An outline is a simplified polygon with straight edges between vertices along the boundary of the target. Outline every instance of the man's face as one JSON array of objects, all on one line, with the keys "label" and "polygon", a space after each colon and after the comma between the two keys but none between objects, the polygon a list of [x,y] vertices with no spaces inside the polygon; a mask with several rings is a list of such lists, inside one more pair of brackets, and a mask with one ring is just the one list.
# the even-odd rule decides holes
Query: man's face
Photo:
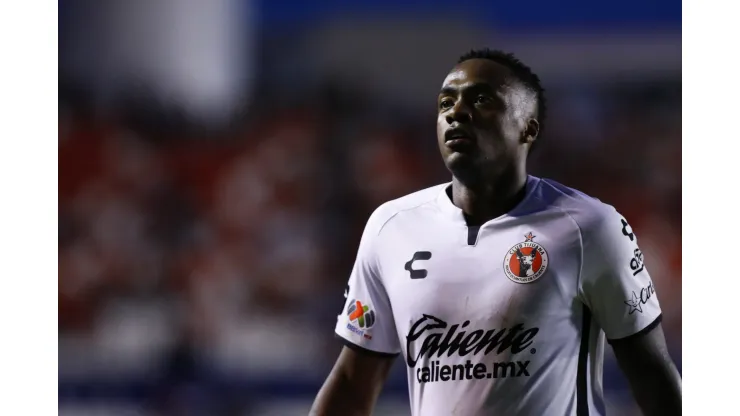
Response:
[{"label": "man's face", "polygon": [[528,144],[537,136],[537,124],[534,118],[536,111],[536,96],[513,78],[508,68],[493,61],[485,59],[471,59],[456,66],[445,79],[438,98],[437,136],[441,154],[447,168],[456,176],[472,175],[477,176],[498,172],[526,158]]}]

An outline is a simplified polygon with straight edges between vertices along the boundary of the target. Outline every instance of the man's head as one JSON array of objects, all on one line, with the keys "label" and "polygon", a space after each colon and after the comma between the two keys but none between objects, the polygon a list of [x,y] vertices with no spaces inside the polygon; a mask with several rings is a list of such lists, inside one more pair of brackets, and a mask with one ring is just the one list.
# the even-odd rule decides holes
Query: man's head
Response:
[{"label": "man's head", "polygon": [[437,101],[438,107],[437,133],[440,150],[447,168],[461,181],[475,181],[501,173],[519,165],[523,167],[529,151],[541,133],[546,113],[544,91],[537,76],[525,65],[511,54],[485,49],[472,51],[462,56],[445,79]]}]

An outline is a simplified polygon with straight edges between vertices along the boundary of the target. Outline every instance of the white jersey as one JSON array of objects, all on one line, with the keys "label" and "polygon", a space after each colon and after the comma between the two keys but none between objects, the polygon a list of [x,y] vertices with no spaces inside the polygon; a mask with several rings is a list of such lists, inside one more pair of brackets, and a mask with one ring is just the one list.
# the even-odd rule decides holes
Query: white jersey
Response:
[{"label": "white jersey", "polygon": [[661,310],[634,234],[626,220],[611,206],[555,182],[529,176],[524,200],[513,210],[478,227],[467,227],[462,211],[451,202],[446,190],[451,184],[438,185],[383,204],[371,215],[361,240],[357,258],[349,280],[346,303],[334,331],[350,346],[370,353],[400,355],[406,362],[412,414],[416,416],[455,415],[604,415],[602,371],[605,340],[619,340],[651,329],[660,322]]}]

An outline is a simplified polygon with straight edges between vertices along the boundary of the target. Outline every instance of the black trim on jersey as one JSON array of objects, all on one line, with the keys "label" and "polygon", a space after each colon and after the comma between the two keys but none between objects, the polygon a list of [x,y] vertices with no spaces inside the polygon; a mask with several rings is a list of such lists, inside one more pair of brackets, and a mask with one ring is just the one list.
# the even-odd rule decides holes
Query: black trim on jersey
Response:
[{"label": "black trim on jersey", "polygon": [[336,338],[337,338],[347,347],[357,352],[368,355],[377,357],[386,358],[393,358],[397,357],[400,353],[387,353],[370,350],[359,346],[355,344],[341,336],[335,333]]},{"label": "black trim on jersey", "polygon": [[612,344],[617,343],[628,340],[647,334],[660,324],[662,320],[662,312],[653,322],[638,332],[634,334],[622,338],[614,339],[607,339],[608,343]]},{"label": "black trim on jersey", "polygon": [[590,309],[584,305],[583,308],[581,339],[578,362],[576,386],[577,392],[577,416],[589,416],[588,393],[588,370],[590,338],[591,320],[592,317]]},{"label": "black trim on jersey", "polygon": [[468,245],[472,246],[476,245],[480,228],[480,226],[468,226],[467,243]]}]

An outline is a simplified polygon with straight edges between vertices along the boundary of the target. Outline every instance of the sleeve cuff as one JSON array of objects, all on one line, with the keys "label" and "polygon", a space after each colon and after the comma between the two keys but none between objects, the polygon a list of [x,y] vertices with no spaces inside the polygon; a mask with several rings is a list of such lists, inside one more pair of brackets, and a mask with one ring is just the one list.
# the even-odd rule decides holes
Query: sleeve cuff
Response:
[{"label": "sleeve cuff", "polygon": [[662,312],[654,321],[639,331],[631,335],[619,338],[613,339],[606,339],[610,343],[616,343],[629,340],[635,338],[639,337],[648,333],[660,324],[662,320]]},{"label": "sleeve cuff", "polygon": [[377,357],[386,358],[393,358],[397,357],[400,353],[390,353],[377,351],[365,348],[358,345],[347,339],[339,334],[335,333],[335,337],[347,347],[357,352],[368,355]]}]

